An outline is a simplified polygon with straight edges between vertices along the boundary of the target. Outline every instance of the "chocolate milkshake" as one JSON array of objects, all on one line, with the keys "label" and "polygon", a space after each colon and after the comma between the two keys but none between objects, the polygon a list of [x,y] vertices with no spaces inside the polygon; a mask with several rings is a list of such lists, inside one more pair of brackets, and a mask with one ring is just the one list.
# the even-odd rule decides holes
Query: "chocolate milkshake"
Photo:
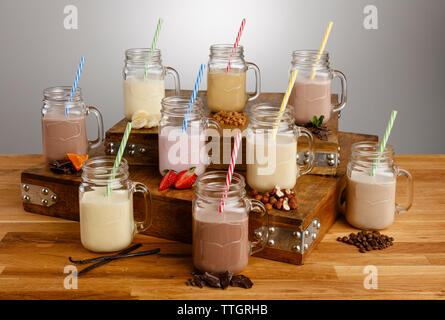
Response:
[{"label": "chocolate milkshake", "polygon": [[308,79],[297,79],[295,83],[289,99],[289,104],[293,106],[295,114],[295,122],[301,124],[305,124],[311,121],[314,115],[318,118],[322,115],[324,116],[324,122],[326,122],[330,119],[332,110],[331,99],[331,79],[316,79],[312,80]]},{"label": "chocolate milkshake", "polygon": [[58,112],[56,113],[49,113],[42,117],[42,126],[43,152],[47,161],[52,162],[56,160],[60,160],[65,158],[67,153],[73,153],[83,155],[88,153],[88,143],[86,131],[86,125],[85,116],[82,114],[70,114],[66,115],[62,112]]},{"label": "chocolate milkshake", "polygon": [[346,203],[346,220],[353,226],[361,229],[370,230],[378,230],[383,229],[389,226],[393,223],[395,211],[395,202],[396,180],[392,174],[385,175],[382,173],[377,173],[376,176],[371,176],[367,173],[352,171],[350,176],[347,180]]},{"label": "chocolate milkshake", "polygon": [[193,261],[195,268],[203,272],[212,272],[219,273],[227,271],[235,273],[239,272],[247,266],[250,252],[248,237],[248,217],[244,208],[236,207],[232,207],[228,204],[225,208],[223,215],[219,213],[217,205],[200,208],[193,213]]}]

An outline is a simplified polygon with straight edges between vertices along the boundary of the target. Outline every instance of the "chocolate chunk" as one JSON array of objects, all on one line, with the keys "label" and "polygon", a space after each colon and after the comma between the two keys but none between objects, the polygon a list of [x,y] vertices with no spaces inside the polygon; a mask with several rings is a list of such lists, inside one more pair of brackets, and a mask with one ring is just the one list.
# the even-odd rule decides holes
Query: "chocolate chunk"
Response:
[{"label": "chocolate chunk", "polygon": [[203,276],[202,276],[204,281],[205,281],[208,286],[216,288],[221,288],[220,278],[207,272],[205,272]]},{"label": "chocolate chunk", "polygon": [[230,284],[235,287],[241,287],[247,289],[251,288],[253,285],[252,281],[247,277],[243,275],[236,275],[232,277]]},{"label": "chocolate chunk", "polygon": [[222,289],[226,289],[230,284],[230,282],[232,278],[232,273],[231,273],[227,271],[220,275],[220,281]]}]

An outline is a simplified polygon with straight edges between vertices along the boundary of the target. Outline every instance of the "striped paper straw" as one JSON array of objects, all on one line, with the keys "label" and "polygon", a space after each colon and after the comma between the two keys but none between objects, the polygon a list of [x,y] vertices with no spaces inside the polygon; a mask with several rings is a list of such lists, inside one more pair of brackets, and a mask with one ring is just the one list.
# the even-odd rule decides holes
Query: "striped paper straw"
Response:
[{"label": "striped paper straw", "polygon": [[[132,123],[133,122],[128,122],[125,130],[123,136],[117,155],[114,162],[110,180],[114,179],[117,168],[119,168],[122,157],[129,137],[131,131]],[[105,197],[109,196],[111,192],[111,183],[108,183],[106,188]]]},{"label": "striped paper straw", "polygon": [[[320,47],[317,58],[315,63],[318,63],[319,60],[324,51],[328,38],[332,28],[333,23],[331,20],[331,23],[330,21],[326,30]],[[315,75],[315,65],[312,70],[311,80],[314,79]]]},{"label": "striped paper straw", "polygon": [[162,23],[163,23],[163,19],[161,18],[159,18],[155,33],[153,39],[150,52],[149,51],[149,56],[148,60],[145,65],[144,78],[145,79],[147,78],[148,74],[148,67],[151,62],[152,57],[153,53],[156,48],[156,44],[158,39]]},{"label": "striped paper straw", "polygon": [[231,58],[235,52],[235,51],[238,46],[240,38],[246,22],[246,20],[247,19],[243,18],[241,25],[236,38],[231,54],[229,58],[228,67],[227,65],[226,71],[229,72],[231,68]]},{"label": "striped paper straw", "polygon": [[205,64],[201,64],[192,94],[186,114],[183,121],[183,126],[182,131],[185,132],[187,128],[188,119],[187,119],[189,114],[190,114],[192,106],[195,102],[199,88],[205,68]]},{"label": "striped paper straw", "polygon": [[226,178],[225,185],[225,190],[221,199],[219,207],[219,213],[223,213],[224,209],[224,199],[227,198],[227,194],[230,188],[231,182],[238,153],[239,147],[241,140],[242,136],[240,131],[238,133],[235,140],[234,146],[231,157],[231,160]]},{"label": "striped paper straw", "polygon": [[292,90],[298,73],[298,69],[294,69],[294,70],[291,75],[291,77],[289,81],[288,86],[284,95],[281,105],[278,117],[274,126],[274,128],[272,134],[272,138],[274,139],[276,135],[281,118],[284,113]]},{"label": "striped paper straw", "polygon": [[392,129],[395,119],[397,115],[397,111],[393,110],[391,114],[390,119],[387,125],[383,139],[380,145],[379,152],[377,159],[374,164],[371,171],[371,176],[375,176],[377,167],[380,161],[381,156],[384,151]]},{"label": "striped paper straw", "polygon": [[[85,62],[85,58],[82,56],[79,63],[76,73],[74,82],[71,89],[70,98],[70,102],[72,98],[77,90],[79,79],[81,73]],[[67,116],[69,112],[69,108],[68,105],[66,105],[65,109],[65,113]]]}]

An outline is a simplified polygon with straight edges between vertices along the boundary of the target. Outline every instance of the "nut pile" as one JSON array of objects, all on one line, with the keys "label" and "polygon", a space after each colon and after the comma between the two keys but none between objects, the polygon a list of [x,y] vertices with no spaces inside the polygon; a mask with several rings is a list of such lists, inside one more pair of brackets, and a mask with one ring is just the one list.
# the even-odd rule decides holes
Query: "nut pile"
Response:
[{"label": "nut pile", "polygon": [[219,111],[218,113],[212,115],[212,117],[216,120],[222,125],[245,126],[243,125],[245,125],[247,121],[247,117],[245,113],[240,113],[235,111],[227,112],[223,111]]},{"label": "nut pile", "polygon": [[227,271],[220,274],[206,272],[201,274],[202,273],[192,273],[193,279],[189,278],[186,283],[187,286],[196,286],[202,288],[205,286],[216,288],[226,289],[229,285],[233,287],[239,287],[247,289],[250,289],[253,285],[252,281],[246,276],[242,275],[233,275],[231,272]]},{"label": "nut pile", "polygon": [[359,252],[364,253],[367,251],[376,250],[381,250],[393,245],[394,238],[380,233],[379,231],[361,231],[356,234],[352,232],[349,236],[339,237],[338,236],[337,241],[345,243],[356,246],[359,250]]},{"label": "nut pile", "polygon": [[263,195],[256,190],[252,190],[252,194],[255,199],[260,201],[264,204],[266,209],[270,210],[273,208],[280,210],[288,211],[292,210],[297,209],[298,205],[295,196],[295,191],[290,189],[285,189],[281,190],[279,186],[275,186],[273,190],[269,192],[265,192]]}]

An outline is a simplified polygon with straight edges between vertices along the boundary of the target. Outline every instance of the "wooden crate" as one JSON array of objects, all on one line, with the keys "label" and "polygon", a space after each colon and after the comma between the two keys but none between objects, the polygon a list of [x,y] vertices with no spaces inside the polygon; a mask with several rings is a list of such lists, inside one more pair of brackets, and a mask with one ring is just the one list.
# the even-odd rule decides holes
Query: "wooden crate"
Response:
[{"label": "wooden crate", "polygon": [[[158,128],[132,130],[124,154],[130,165],[138,165],[158,167]],[[337,170],[339,160],[338,125],[338,115],[334,113],[327,125],[332,132],[329,136],[327,141],[323,141],[314,136],[315,165],[310,174],[335,175]],[[115,154],[119,147],[127,123],[127,119],[123,119],[106,132],[105,146],[107,154]],[[213,169],[221,169],[226,170],[230,161],[230,156],[235,137],[230,135],[226,135],[220,138],[220,155],[219,159],[214,159],[208,168]],[[262,93],[258,99],[253,102],[247,103],[246,110],[253,104],[262,103],[269,103],[273,105],[280,106],[283,94],[281,93]],[[245,137],[243,137],[241,153],[237,165],[237,169],[241,171],[246,171],[246,148]],[[306,160],[306,152],[307,148],[306,139],[300,139],[298,145],[298,150],[300,164]],[[200,96],[205,103],[205,92],[200,92]],[[222,129],[233,129],[236,127],[224,125]],[[331,97],[334,104],[337,100],[337,95]],[[183,91],[183,94],[192,94],[187,91]],[[242,132],[247,126],[239,128]]]},{"label": "wooden crate", "polygon": [[[338,188],[341,176],[344,172],[350,147],[353,142],[365,140],[377,140],[376,136],[347,133],[340,132],[338,136],[341,147],[341,157],[346,160],[340,164],[337,177],[312,175],[303,176],[298,179],[296,186],[298,209],[288,212],[273,209],[269,213],[270,225],[274,227],[271,241],[264,250],[256,255],[266,258],[300,265],[323,237],[337,217],[336,203]],[[179,190],[169,189],[159,193],[158,186],[161,178],[157,168],[146,166],[131,166],[130,171],[131,180],[145,183],[152,194],[153,225],[145,233],[153,236],[186,242],[191,242],[192,236],[192,200],[195,193],[191,190]],[[23,204],[25,211],[72,220],[79,220],[78,189],[81,179],[71,175],[57,175],[50,171],[46,163],[22,172],[21,180],[22,184],[22,197],[28,196],[29,200],[24,200]],[[137,218],[144,210],[142,198],[136,194],[134,202],[134,209]],[[259,221],[251,219],[252,232],[258,227]],[[46,204],[42,204],[42,200],[46,200]],[[317,238],[312,238],[315,233]],[[254,237],[253,232],[250,237]]]}]

